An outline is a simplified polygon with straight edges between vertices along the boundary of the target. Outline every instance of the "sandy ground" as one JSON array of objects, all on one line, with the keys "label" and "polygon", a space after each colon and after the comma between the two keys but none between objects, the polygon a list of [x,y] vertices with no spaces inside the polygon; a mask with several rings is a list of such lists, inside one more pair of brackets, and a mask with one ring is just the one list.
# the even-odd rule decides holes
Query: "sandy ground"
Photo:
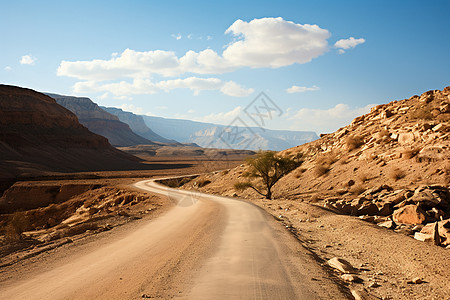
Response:
[{"label": "sandy ground", "polygon": [[85,244],[63,247],[32,263],[25,262],[3,271],[0,292],[1,299],[135,299],[140,298],[235,299],[345,299],[348,295],[313,258],[283,226],[262,210],[246,202],[217,196],[194,194],[190,192],[171,190],[141,181],[136,187],[171,196],[178,205],[154,220],[143,219],[110,231]]}]

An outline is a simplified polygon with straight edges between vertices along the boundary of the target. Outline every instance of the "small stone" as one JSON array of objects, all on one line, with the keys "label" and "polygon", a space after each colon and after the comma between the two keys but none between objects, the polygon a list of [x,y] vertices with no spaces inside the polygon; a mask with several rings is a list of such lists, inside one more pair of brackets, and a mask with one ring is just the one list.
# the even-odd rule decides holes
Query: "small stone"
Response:
[{"label": "small stone", "polygon": [[432,234],[428,234],[417,232],[415,232],[414,237],[417,240],[425,242],[428,242],[433,240],[433,236]]},{"label": "small stone", "polygon": [[420,277],[416,277],[411,280],[406,283],[410,284],[419,284],[423,283],[423,281]]},{"label": "small stone", "polygon": [[358,281],[361,279],[357,276],[352,274],[344,274],[340,276],[342,277],[341,278],[345,281],[352,282]]},{"label": "small stone", "polygon": [[396,225],[393,221],[389,220],[387,221],[376,224],[379,226],[382,227],[389,229],[392,229],[396,227]]},{"label": "small stone", "polygon": [[371,288],[375,288],[380,287],[380,283],[379,285],[377,282],[373,282],[369,284],[370,289]]},{"label": "small stone", "polygon": [[354,269],[352,265],[347,261],[341,258],[335,257],[327,261],[327,264],[333,268],[343,273],[350,273],[354,271]]}]

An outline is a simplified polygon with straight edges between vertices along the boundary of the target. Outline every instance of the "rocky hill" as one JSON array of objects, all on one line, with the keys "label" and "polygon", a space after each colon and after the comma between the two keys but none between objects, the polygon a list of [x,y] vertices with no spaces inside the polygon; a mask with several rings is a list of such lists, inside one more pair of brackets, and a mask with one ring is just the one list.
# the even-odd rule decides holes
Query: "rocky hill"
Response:
[{"label": "rocky hill", "polygon": [[135,133],[151,141],[169,144],[177,143],[176,141],[167,139],[157,134],[146,125],[142,116],[129,112],[124,111],[121,109],[109,107],[100,107],[105,111],[117,117],[121,121],[127,124],[131,129]]},{"label": "rocky hill", "polygon": [[177,141],[183,143],[194,143],[202,147],[229,149],[238,149],[257,150],[261,149],[266,150],[282,150],[312,141],[318,138],[316,132],[275,130],[263,129],[256,127],[250,127],[240,136],[245,138],[243,143],[241,139],[235,141],[231,141],[225,138],[226,132],[229,128],[227,126],[179,119],[171,119],[149,116],[143,116],[145,123],[157,133],[163,136]]},{"label": "rocky hill", "polygon": [[47,95],[55,99],[57,103],[63,106],[75,114],[78,118],[79,122],[85,126],[91,131],[107,138],[110,143],[114,146],[132,146],[142,144],[154,144],[153,142],[133,132],[128,125],[120,121],[118,117],[107,112],[102,109],[95,103],[88,98],[82,97],[65,96],[61,95],[47,93]]},{"label": "rocky hill", "polygon": [[8,85],[0,85],[0,177],[5,178],[41,174],[50,171],[69,172],[80,171],[125,169],[138,167],[138,159],[133,156],[124,153],[114,148],[109,144],[107,139],[91,132],[78,122],[76,115],[58,104],[50,97],[32,90]]},{"label": "rocky hill", "polygon": [[[318,140],[280,152],[279,155],[296,155],[302,152],[304,161],[300,167],[283,178],[274,187],[274,197],[296,201],[310,201],[342,213],[360,216],[365,220],[408,234],[420,240],[431,240],[435,243],[450,247],[450,122],[450,87],[446,87],[443,91],[433,90],[411,98],[374,107],[369,114],[358,117],[349,125],[342,128],[331,134],[324,135]],[[250,189],[243,192],[236,192],[233,187],[234,183],[245,180],[242,175],[248,169],[245,164],[225,174],[208,175],[204,180],[211,182],[202,189],[206,191],[249,198],[261,197]],[[440,238],[432,234],[437,226]],[[439,220],[438,225],[432,224]]]}]

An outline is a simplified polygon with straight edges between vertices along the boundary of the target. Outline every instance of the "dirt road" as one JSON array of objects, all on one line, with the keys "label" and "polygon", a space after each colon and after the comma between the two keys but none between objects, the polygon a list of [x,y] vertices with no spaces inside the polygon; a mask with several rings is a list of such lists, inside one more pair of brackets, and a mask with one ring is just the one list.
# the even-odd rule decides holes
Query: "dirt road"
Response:
[{"label": "dirt road", "polygon": [[234,199],[170,189],[150,181],[136,183],[137,187],[155,193],[166,194],[178,204],[164,215],[131,228],[126,234],[110,235],[108,239],[102,239],[79,253],[75,250],[63,255],[64,259],[53,262],[51,268],[36,268],[28,274],[20,274],[28,269],[18,267],[16,276],[2,283],[0,290],[0,299],[136,299],[143,298],[226,299],[346,299],[338,287],[304,248],[276,221],[266,213],[254,205]]}]

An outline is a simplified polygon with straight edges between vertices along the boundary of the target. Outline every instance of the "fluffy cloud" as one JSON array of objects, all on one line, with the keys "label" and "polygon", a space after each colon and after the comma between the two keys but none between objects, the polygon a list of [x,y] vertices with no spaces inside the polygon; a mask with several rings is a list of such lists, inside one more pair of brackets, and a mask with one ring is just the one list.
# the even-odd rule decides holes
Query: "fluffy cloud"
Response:
[{"label": "fluffy cloud", "polygon": [[149,79],[136,79],[131,82],[123,81],[112,83],[99,83],[95,81],[85,81],[79,82],[74,85],[74,92],[79,93],[104,92],[109,92],[116,96],[123,96],[137,94],[154,94],[161,91],[168,92],[175,89],[190,89],[197,95],[204,90],[219,90],[223,93],[230,96],[237,97],[247,96],[253,93],[253,89],[247,89],[232,81],[224,82],[217,78],[206,78],[191,77],[183,79],[177,79],[155,82],[153,82]]},{"label": "fluffy cloud", "polygon": [[254,89],[251,88],[247,89],[232,81],[227,81],[229,82],[224,83],[220,90],[221,90],[221,92],[227,95],[235,97],[243,97],[248,96],[254,92]]},{"label": "fluffy cloud", "polygon": [[233,23],[225,32],[230,33],[242,39],[231,43],[224,51],[222,56],[236,66],[247,66],[255,68],[268,67],[276,68],[290,65],[296,63],[302,64],[310,61],[314,58],[324,54],[328,48],[328,44],[327,40],[330,36],[330,33],[316,25],[303,24],[297,24],[279,17],[277,18],[269,18],[255,19],[249,22],[238,20]]},{"label": "fluffy cloud", "polygon": [[240,115],[243,110],[242,106],[237,106],[237,107],[230,111],[223,113],[223,112],[215,114],[214,113],[203,117],[197,120],[197,121],[210,123],[223,124],[227,125],[231,123],[234,119]]},{"label": "fluffy cloud", "polygon": [[4,67],[4,70],[7,71],[11,71],[12,69],[12,67],[8,66]]},{"label": "fluffy cloud", "polygon": [[315,86],[315,85],[311,87],[299,86],[294,85],[289,88],[285,90],[288,93],[300,93],[310,91],[316,91],[320,89],[319,87]]},{"label": "fluffy cloud", "polygon": [[365,42],[365,39],[363,38],[356,39],[353,37],[351,37],[347,39],[342,39],[338,41],[334,44],[334,47],[339,49],[339,53],[342,54],[346,52],[344,51],[351,48],[355,48],[356,46]]},{"label": "fluffy cloud", "polygon": [[337,104],[336,106],[325,110],[304,108],[290,113],[288,119],[293,122],[292,129],[303,130],[313,130],[319,133],[326,133],[333,132],[343,126],[347,125],[356,117],[369,112],[374,105],[369,105],[359,108],[351,108],[346,104]]},{"label": "fluffy cloud", "polygon": [[[97,90],[114,94],[135,93],[152,94],[162,90],[167,91],[177,88],[188,88],[197,93],[202,90],[219,90],[226,95],[235,96],[245,96],[252,93],[254,89],[246,89],[233,82],[223,82],[218,79],[192,77],[192,74],[221,74],[234,71],[242,67],[261,68],[277,68],[297,64],[304,64],[325,53],[329,48],[328,40],[331,35],[328,30],[320,28],[318,25],[298,24],[280,17],[255,19],[250,21],[237,20],[224,32],[233,36],[234,40],[226,46],[221,54],[211,49],[206,49],[198,52],[190,50],[178,57],[173,51],[156,50],[150,51],[136,51],[128,48],[121,53],[114,53],[110,59],[96,59],[88,61],[62,61],[57,70],[57,75],[72,77],[82,81],[74,85],[75,91]],[[349,39],[336,42],[335,47],[343,51],[364,42],[364,39]],[[187,73],[188,78],[163,81],[154,83],[151,79],[155,74],[166,77],[178,77]],[[288,92],[301,92],[302,87],[292,86]],[[176,39],[180,39],[181,35],[172,35]]]},{"label": "fluffy cloud", "polygon": [[36,58],[30,55],[25,55],[21,57],[20,64],[27,65],[33,65],[35,63],[36,59]]},{"label": "fluffy cloud", "polygon": [[[142,77],[148,77],[152,74],[157,74],[165,76],[177,76],[185,73],[208,74],[219,74],[236,70],[241,67],[251,67],[255,68],[270,67],[275,68],[290,65],[296,63],[305,63],[326,52],[328,48],[327,40],[330,36],[330,32],[315,25],[299,24],[279,18],[262,18],[247,22],[240,20],[235,21],[225,32],[233,35],[238,38],[227,46],[222,55],[210,49],[197,52],[191,50],[178,58],[173,51],[158,50],[141,52],[127,49],[119,55],[114,56],[108,60],[97,59],[89,61],[62,61],[57,71],[58,76],[68,76],[83,80],[94,80],[98,81],[129,77],[133,78]],[[173,37],[179,39],[179,35]]]}]

